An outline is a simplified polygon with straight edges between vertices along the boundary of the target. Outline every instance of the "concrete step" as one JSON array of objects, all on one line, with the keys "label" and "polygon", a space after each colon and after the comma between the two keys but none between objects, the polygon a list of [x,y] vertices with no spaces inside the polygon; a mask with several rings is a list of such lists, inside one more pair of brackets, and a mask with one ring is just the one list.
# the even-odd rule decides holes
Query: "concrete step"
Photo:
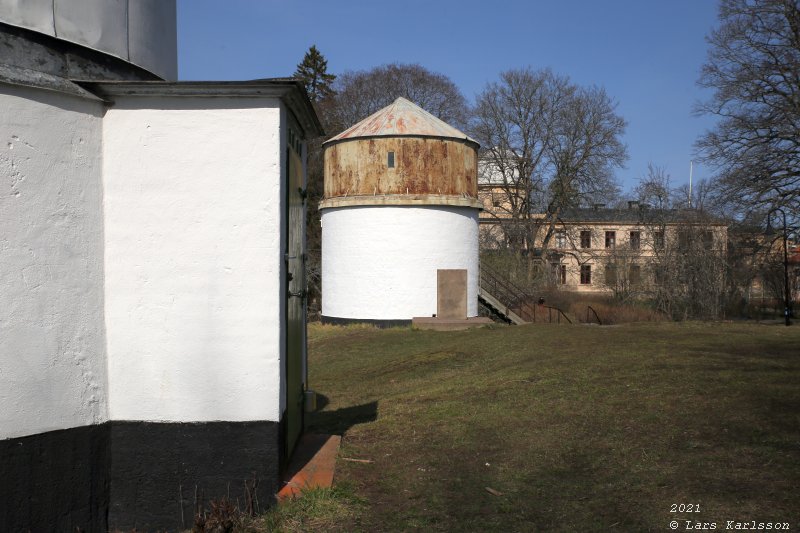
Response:
[{"label": "concrete step", "polygon": [[491,319],[487,317],[474,317],[463,319],[450,319],[434,317],[414,317],[412,320],[412,327],[419,329],[446,331],[454,331],[463,330],[476,327],[484,326],[492,323]]}]

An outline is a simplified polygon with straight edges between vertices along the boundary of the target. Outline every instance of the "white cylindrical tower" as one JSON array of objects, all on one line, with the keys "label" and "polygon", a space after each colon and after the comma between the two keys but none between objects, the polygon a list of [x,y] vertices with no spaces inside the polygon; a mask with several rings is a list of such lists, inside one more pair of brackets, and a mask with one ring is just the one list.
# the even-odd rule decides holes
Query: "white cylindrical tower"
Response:
[{"label": "white cylindrical tower", "polygon": [[437,313],[437,271],[454,269],[467,271],[467,317],[478,316],[479,257],[478,252],[478,215],[481,205],[477,199],[477,142],[404,98],[398,98],[394,103],[367,118],[325,143],[325,196],[320,205],[322,216],[322,313],[324,323],[367,322],[386,325],[410,323],[413,317],[429,317]]}]

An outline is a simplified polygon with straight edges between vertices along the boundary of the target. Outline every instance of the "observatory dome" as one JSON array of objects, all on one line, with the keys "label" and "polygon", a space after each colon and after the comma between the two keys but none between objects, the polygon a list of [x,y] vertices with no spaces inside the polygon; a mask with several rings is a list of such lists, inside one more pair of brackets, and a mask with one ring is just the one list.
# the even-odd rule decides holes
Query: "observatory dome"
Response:
[{"label": "observatory dome", "polygon": [[324,143],[325,176],[324,197],[320,204],[322,223],[322,313],[324,321],[342,323],[351,321],[376,323],[380,325],[410,323],[413,317],[429,317],[437,313],[437,274],[439,270],[464,270],[467,274],[466,296],[468,317],[477,316],[478,278],[478,213],[481,205],[477,199],[477,142],[405,98],[399,99]]},{"label": "observatory dome", "polygon": [[176,0],[1,0],[0,5],[0,42],[4,50],[0,63],[0,73],[9,82],[16,76],[22,84],[42,84],[42,74],[71,80],[134,80],[161,79],[171,81],[177,79],[177,47]]}]

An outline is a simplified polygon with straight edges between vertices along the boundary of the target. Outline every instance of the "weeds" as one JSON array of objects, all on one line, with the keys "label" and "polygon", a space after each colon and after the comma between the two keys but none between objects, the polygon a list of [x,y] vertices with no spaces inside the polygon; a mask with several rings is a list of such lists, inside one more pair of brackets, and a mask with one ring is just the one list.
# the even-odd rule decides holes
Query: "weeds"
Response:
[{"label": "weeds", "polygon": [[331,488],[314,488],[304,489],[299,496],[287,500],[263,515],[246,522],[244,531],[251,533],[317,531],[340,531],[347,528],[353,521],[364,502],[356,496],[349,484],[341,484]]},{"label": "weeds", "polygon": [[226,497],[216,500],[209,501],[209,509],[202,509],[195,514],[194,526],[191,533],[234,533],[240,530],[243,518],[246,516],[237,506]]}]

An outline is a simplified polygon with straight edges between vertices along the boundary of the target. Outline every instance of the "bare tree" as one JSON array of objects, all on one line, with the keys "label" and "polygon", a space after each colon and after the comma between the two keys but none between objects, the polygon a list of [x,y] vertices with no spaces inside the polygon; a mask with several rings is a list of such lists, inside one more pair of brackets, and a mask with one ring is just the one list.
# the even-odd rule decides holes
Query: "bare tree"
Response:
[{"label": "bare tree", "polygon": [[645,274],[642,270],[642,263],[647,261],[638,247],[634,248],[627,244],[615,246],[611,252],[606,254],[601,258],[604,271],[602,276],[599,280],[599,285],[610,290],[615,300],[623,302],[644,296],[648,287],[645,283]]},{"label": "bare tree", "polygon": [[471,132],[482,145],[482,183],[501,190],[503,198],[494,212],[511,249],[520,253],[534,251],[529,257],[543,257],[547,250],[561,211],[566,208],[616,194],[619,190],[613,176],[613,169],[623,164],[627,157],[626,148],[620,139],[627,123],[616,113],[615,104],[602,89],[596,87],[584,88],[572,84],[568,78],[556,75],[549,70],[520,69],[502,73],[498,82],[490,83],[478,97]]},{"label": "bare tree", "polygon": [[721,196],[729,201],[734,200],[746,208],[781,205],[798,213],[800,205],[800,79],[800,5],[797,0],[722,0],[719,13],[720,25],[708,38],[710,51],[699,82],[701,86],[714,89],[714,97],[699,107],[699,111],[720,117],[716,127],[704,135],[697,143],[706,160],[717,165]]},{"label": "bare tree", "polygon": [[723,314],[729,293],[728,289],[729,273],[727,253],[727,232],[717,220],[701,210],[678,208],[674,209],[644,209],[642,219],[643,235],[647,236],[641,246],[648,251],[640,257],[647,271],[642,273],[642,279],[648,279],[640,288],[642,294],[648,296],[659,310],[677,320],[697,318],[706,319],[718,318]]},{"label": "bare tree", "polygon": [[639,181],[633,192],[634,196],[643,204],[659,209],[666,209],[672,207],[673,193],[671,185],[671,176],[667,173],[665,168],[649,162],[647,172]]},{"label": "bare tree", "polygon": [[330,118],[339,130],[343,130],[393,102],[398,97],[405,97],[434,115],[446,122],[463,129],[467,121],[469,110],[466,100],[454,82],[444,75],[429,70],[417,64],[400,64],[394,63],[360,71],[349,71],[339,75],[334,87],[337,94]]},{"label": "bare tree", "polygon": [[719,208],[715,195],[717,191],[716,184],[712,181],[704,179],[697,180],[691,189],[687,183],[674,188],[671,185],[671,177],[664,168],[649,162],[646,174],[639,179],[637,185],[633,190],[633,196],[641,203],[657,209],[695,209],[705,212],[716,212]]}]

